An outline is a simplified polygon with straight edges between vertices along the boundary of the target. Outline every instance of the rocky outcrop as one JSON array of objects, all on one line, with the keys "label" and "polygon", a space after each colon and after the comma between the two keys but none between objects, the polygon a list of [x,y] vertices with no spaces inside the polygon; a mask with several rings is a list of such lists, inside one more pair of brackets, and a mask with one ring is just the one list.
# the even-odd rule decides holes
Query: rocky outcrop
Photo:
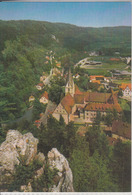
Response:
[{"label": "rocky outcrop", "polygon": [[[73,186],[73,180],[72,173],[67,160],[66,159],[62,154],[60,154],[56,148],[53,148],[48,154],[47,162],[46,163],[45,157],[43,153],[37,153],[37,149],[38,139],[34,138],[31,132],[23,135],[18,131],[16,130],[9,130],[6,137],[6,140],[1,144],[0,149],[0,176],[1,174],[0,181],[0,191],[2,191],[2,186],[6,186],[12,182],[13,178],[13,174],[15,173],[15,169],[16,165],[23,164],[27,166],[32,162],[37,159],[40,163],[41,161],[41,166],[38,170],[37,169],[33,178],[37,179],[41,177],[42,174],[44,174],[45,164],[49,163],[48,164],[51,169],[55,169],[56,168],[58,170],[56,175],[54,178],[55,184],[48,189],[46,189],[46,191],[59,192],[72,192],[74,191]],[[20,189],[20,190],[25,192],[29,192],[33,191],[32,186],[32,179],[31,180],[26,187],[26,185],[22,185]]]},{"label": "rocky outcrop", "polygon": [[55,187],[55,184],[52,189],[51,190],[51,191],[58,192],[62,191],[63,192],[72,192],[74,191],[73,186],[73,178],[72,173],[67,160],[66,159],[62,154],[60,154],[56,148],[53,148],[48,154],[48,163],[51,169],[55,169],[54,168],[58,170],[58,183]]}]

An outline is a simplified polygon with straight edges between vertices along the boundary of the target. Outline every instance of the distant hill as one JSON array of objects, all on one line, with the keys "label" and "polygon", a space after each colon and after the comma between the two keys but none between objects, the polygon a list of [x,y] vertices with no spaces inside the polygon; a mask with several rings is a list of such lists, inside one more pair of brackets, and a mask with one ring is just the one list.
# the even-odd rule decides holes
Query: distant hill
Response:
[{"label": "distant hill", "polygon": [[58,47],[59,46],[70,50],[85,51],[95,50],[99,50],[103,48],[114,48],[118,50],[122,50],[122,49],[130,52],[131,42],[131,27],[124,26],[114,27],[104,27],[100,28],[84,27],[79,27],[74,25],[62,23],[54,23],[39,21],[26,20],[16,21],[4,21],[0,20],[0,50],[1,52],[4,48],[4,44],[6,40],[12,40],[17,39],[15,38],[22,35],[26,35],[36,44],[38,44],[43,46],[47,48],[54,45]]}]

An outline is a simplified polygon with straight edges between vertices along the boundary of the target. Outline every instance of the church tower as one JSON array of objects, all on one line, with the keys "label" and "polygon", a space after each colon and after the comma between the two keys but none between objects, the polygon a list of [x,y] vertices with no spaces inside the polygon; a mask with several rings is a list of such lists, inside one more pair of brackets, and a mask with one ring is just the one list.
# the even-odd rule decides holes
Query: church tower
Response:
[{"label": "church tower", "polygon": [[72,77],[71,70],[69,67],[68,78],[67,76],[67,81],[65,89],[65,95],[68,93],[70,93],[73,97],[75,93],[75,85]]}]

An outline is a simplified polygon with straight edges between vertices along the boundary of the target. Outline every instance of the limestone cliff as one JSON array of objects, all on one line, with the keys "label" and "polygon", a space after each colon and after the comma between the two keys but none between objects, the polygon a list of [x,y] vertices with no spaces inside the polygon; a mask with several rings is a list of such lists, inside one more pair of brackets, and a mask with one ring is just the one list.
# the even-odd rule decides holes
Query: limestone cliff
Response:
[{"label": "limestone cliff", "polygon": [[28,192],[32,192],[33,191],[32,184],[32,180],[40,178],[44,173],[45,167],[47,163],[51,170],[57,169],[57,172],[53,179],[56,181],[48,188],[47,189],[43,188],[43,191],[54,192],[72,192],[74,191],[73,186],[73,178],[71,170],[69,166],[68,162],[65,157],[61,154],[59,152],[56,148],[54,148],[50,151],[49,152],[47,158],[45,158],[44,154],[39,152],[38,154],[37,149],[37,145],[39,141],[38,139],[34,138],[34,137],[31,132],[23,135],[18,131],[16,130],[9,130],[6,137],[6,140],[1,144],[0,149],[0,191],[8,191],[7,185],[8,186],[12,181],[13,183],[14,175],[16,170],[16,166],[22,164],[22,162],[28,167],[31,163],[37,160],[41,163],[41,167],[40,167],[36,170],[34,175],[30,179],[27,185],[23,185],[20,187],[20,191]]}]

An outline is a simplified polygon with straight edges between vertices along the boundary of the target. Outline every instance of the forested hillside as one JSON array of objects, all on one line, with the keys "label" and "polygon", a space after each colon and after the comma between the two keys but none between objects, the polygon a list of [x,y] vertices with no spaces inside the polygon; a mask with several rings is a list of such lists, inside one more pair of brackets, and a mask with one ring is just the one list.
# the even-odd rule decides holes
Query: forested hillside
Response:
[{"label": "forested hillside", "polygon": [[[82,51],[83,50],[99,50],[105,48],[116,48],[122,51],[123,52],[129,51],[130,53],[130,46],[131,28],[129,27],[105,27],[101,28],[83,27],[79,27],[74,25],[68,24],[58,23],[54,23],[35,21],[0,21],[0,31],[1,35],[0,40],[0,51],[4,49],[4,44],[6,40],[12,40],[16,39],[17,36],[26,35],[27,35],[30,40],[35,43],[41,45],[45,47],[50,47],[54,42],[54,47],[55,45],[72,50]],[[52,35],[56,35],[55,36],[57,40],[57,45],[55,40],[53,41]]]}]

